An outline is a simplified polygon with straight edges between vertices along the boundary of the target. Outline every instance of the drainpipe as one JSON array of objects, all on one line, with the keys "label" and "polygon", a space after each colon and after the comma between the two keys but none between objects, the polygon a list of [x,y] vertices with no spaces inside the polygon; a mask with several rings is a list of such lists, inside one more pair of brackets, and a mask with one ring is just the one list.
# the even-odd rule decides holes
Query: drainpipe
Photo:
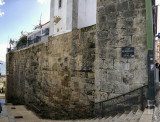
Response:
[{"label": "drainpipe", "polygon": [[153,26],[153,22],[152,7],[152,0],[145,0],[146,12],[146,27],[147,41],[148,57],[147,56],[148,60],[147,58],[148,62],[148,107],[154,107],[155,99],[155,89],[154,74],[155,74],[154,71],[155,73],[154,69],[155,65],[154,67],[155,62],[154,51],[154,39]]}]

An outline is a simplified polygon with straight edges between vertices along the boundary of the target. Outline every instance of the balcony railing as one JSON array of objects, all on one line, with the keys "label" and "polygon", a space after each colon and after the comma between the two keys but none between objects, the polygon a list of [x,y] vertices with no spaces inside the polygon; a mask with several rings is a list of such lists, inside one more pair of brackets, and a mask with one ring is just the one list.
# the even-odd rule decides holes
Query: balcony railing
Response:
[{"label": "balcony railing", "polygon": [[13,49],[8,48],[7,51],[8,52],[19,50],[30,46],[31,45],[43,42],[46,40],[41,39],[45,36],[47,36],[49,35],[45,35],[40,37],[38,37],[32,40],[26,40],[28,41],[24,44],[23,44],[20,46],[12,48]]}]

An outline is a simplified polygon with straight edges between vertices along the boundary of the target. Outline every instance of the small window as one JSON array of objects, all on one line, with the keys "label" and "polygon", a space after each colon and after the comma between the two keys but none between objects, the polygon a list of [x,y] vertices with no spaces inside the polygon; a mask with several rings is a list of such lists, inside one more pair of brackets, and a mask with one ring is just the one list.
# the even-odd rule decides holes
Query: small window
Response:
[{"label": "small window", "polygon": [[63,7],[62,6],[62,0],[59,0],[59,8]]},{"label": "small window", "polygon": [[49,35],[49,28],[46,28],[42,30],[42,35]]}]

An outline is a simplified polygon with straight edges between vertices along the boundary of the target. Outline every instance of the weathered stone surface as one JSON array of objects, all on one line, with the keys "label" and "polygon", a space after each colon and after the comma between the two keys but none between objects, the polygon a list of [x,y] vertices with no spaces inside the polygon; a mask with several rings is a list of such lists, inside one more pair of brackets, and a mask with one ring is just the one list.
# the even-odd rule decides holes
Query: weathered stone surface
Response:
[{"label": "weathered stone surface", "polygon": [[[58,110],[61,110],[59,116],[63,116],[68,117],[65,115],[63,115],[64,109],[68,110],[68,111],[72,108],[80,108],[78,113],[77,114],[80,117],[84,117],[80,113],[90,112],[90,117],[93,113],[93,108],[81,108],[79,107],[89,105],[91,106],[94,101],[94,75],[95,47],[95,41],[96,37],[95,26],[91,26],[93,27],[84,28],[80,30],[75,30],[72,32],[54,37],[49,37],[49,41],[41,44],[17,51],[13,52],[7,54],[7,71],[9,71],[7,78],[7,89],[9,89],[7,92],[7,100],[12,102],[16,98],[21,99],[20,103],[34,103],[39,105],[44,104],[50,108],[59,106]],[[76,117],[76,111],[74,114]]]},{"label": "weathered stone surface", "polygon": [[[145,0],[98,0],[97,17],[97,30],[96,51],[95,74],[95,101],[100,101],[105,99],[110,98],[116,95],[125,93],[129,91],[139,87],[147,83],[147,58],[146,35],[146,17]],[[122,47],[135,47],[135,57],[126,59],[121,57],[121,51]]]},{"label": "weathered stone surface", "polygon": [[[147,57],[146,34],[146,15],[145,0],[97,0],[97,24],[95,30],[95,26],[85,28],[54,37],[49,37],[49,41],[29,48],[7,54],[7,69],[8,73],[7,80],[7,89],[12,89],[7,92],[7,100],[17,99],[22,103],[27,103],[32,102],[49,106],[49,108],[54,108],[55,113],[53,117],[57,117],[61,115],[70,118],[74,116],[79,117],[89,116],[93,114],[93,108],[92,103],[108,99],[140,87],[147,83],[148,76],[147,75]],[[134,58],[122,58],[121,53],[122,47],[134,47],[135,51],[135,55]],[[66,110],[70,110],[71,114],[66,113]],[[88,105],[90,107],[82,107]]]}]

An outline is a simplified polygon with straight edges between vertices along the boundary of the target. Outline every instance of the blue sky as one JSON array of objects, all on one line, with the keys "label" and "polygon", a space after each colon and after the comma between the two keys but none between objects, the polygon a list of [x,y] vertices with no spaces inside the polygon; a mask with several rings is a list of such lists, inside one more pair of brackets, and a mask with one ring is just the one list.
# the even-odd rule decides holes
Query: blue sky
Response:
[{"label": "blue sky", "polygon": [[27,32],[31,32],[35,25],[39,24],[40,17],[41,15],[42,20],[42,24],[48,21],[49,21],[50,11],[50,0],[0,0],[0,60],[5,60],[5,58],[6,48],[10,38],[14,39],[18,39],[20,37],[21,33],[21,31]]}]

